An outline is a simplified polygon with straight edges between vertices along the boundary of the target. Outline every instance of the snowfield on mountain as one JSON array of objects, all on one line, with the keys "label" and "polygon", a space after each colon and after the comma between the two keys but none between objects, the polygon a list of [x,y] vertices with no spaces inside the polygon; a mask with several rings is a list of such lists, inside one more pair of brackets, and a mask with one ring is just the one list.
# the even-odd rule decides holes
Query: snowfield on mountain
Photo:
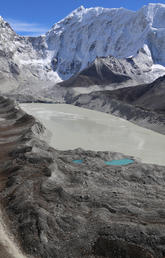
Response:
[{"label": "snowfield on mountain", "polygon": [[[56,83],[69,78],[86,68],[98,57],[104,57],[113,56],[119,59],[124,58],[133,68],[132,77],[136,80],[137,76],[134,77],[134,71],[144,75],[144,82],[151,82],[155,79],[165,74],[165,18],[165,4],[149,4],[136,12],[121,8],[108,9],[99,7],[86,9],[82,6],[75,10],[65,18],[54,25],[45,35],[37,37],[23,37],[16,34],[7,22],[0,18],[0,68],[1,92],[4,92],[16,89],[29,88],[31,92],[35,89],[48,87]],[[125,67],[123,63],[123,72]]]}]

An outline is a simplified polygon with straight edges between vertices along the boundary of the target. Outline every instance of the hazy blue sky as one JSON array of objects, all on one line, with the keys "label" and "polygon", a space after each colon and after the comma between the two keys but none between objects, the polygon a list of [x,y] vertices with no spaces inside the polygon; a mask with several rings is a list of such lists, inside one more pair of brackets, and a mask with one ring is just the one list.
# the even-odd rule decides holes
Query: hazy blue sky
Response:
[{"label": "hazy blue sky", "polygon": [[[87,8],[96,6],[100,6],[108,8],[123,7],[128,8],[126,9],[136,10],[147,4],[151,1],[143,0],[57,0],[25,0],[1,0],[0,9],[0,15],[7,20],[8,20],[17,32],[23,35],[35,35],[42,34],[46,31],[56,22],[63,18],[67,15],[73,10],[82,5]],[[152,0],[153,3],[164,3],[165,5],[165,0],[157,1]]]}]

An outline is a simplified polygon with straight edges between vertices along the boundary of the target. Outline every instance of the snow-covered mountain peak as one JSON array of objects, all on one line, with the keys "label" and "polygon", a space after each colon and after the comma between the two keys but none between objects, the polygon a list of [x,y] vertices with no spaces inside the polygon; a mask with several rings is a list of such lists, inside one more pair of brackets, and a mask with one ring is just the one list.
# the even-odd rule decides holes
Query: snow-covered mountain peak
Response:
[{"label": "snow-covered mountain peak", "polygon": [[137,12],[128,10],[123,8],[111,8],[113,9],[99,7],[91,8],[87,8],[81,7],[75,10],[68,16],[58,23],[54,25],[50,31],[46,35],[47,48],[52,51],[53,55],[52,57],[55,62],[55,69],[62,79],[67,79],[72,75],[85,68],[90,63],[94,61],[96,57],[113,55],[118,58],[126,58],[130,56],[136,56],[139,49],[143,48],[146,43],[153,58],[153,61],[159,64],[165,64],[165,56],[164,51],[165,45],[164,34],[163,30],[165,30],[165,4],[150,4],[139,9]]},{"label": "snow-covered mountain peak", "polygon": [[157,3],[158,4],[152,3],[149,4],[144,6],[139,10],[140,13],[141,11],[146,18],[152,27],[157,28],[164,28],[165,26],[165,4],[161,4]]},{"label": "snow-covered mountain peak", "polygon": [[59,29],[63,30],[65,26],[66,27],[70,27],[69,26],[74,24],[75,27],[75,23],[81,23],[81,26],[84,26],[85,24],[89,24],[99,17],[105,18],[105,20],[110,18],[111,17],[113,18],[114,16],[123,14],[125,15],[134,13],[134,12],[121,7],[121,8],[111,8],[96,7],[86,8],[83,6],[81,6],[74,10],[67,16],[66,17],[55,24],[53,26],[49,31],[47,34],[53,31],[54,30]]},{"label": "snow-covered mountain peak", "polygon": [[148,5],[144,5],[142,8],[148,9],[148,11],[159,10],[157,9],[165,8],[165,4],[159,3],[149,3]]},{"label": "snow-covered mountain peak", "polygon": [[0,16],[0,22],[6,23],[6,21],[2,18],[4,17]]},{"label": "snow-covered mountain peak", "polygon": [[[165,4],[149,4],[136,12],[121,8],[111,8],[113,9],[99,7],[89,8],[85,8],[81,6],[72,12],[62,20],[58,22],[47,32],[45,36],[35,38],[18,36],[2,18],[0,18],[0,49],[2,52],[5,60],[0,71],[5,67],[9,67],[5,76],[10,74],[10,70],[17,71],[15,78],[23,81],[27,81],[32,77],[36,80],[51,81],[64,80],[69,78],[87,67],[98,57],[105,57],[112,56],[118,58],[128,58],[132,57],[135,59],[127,59],[131,62],[135,69],[145,62],[143,71],[146,71],[145,78],[147,78],[148,70],[151,71],[149,80],[152,80],[151,75],[153,65],[165,66]],[[10,53],[11,58],[10,61],[5,58]],[[142,54],[137,54],[140,48]],[[158,69],[162,75],[162,69]],[[152,75],[154,79],[158,75]],[[138,65],[135,63],[138,58]]]},{"label": "snow-covered mountain peak", "polygon": [[80,21],[83,15],[86,11],[87,9],[83,6],[81,6],[79,7],[74,10],[68,15],[58,22],[54,24],[50,30],[49,29],[48,33],[52,31],[53,30],[58,29],[61,25],[61,27],[66,25],[70,23],[71,21],[76,20],[78,21],[79,19]]},{"label": "snow-covered mountain peak", "polygon": [[78,14],[78,13],[82,12],[86,9],[82,4],[81,6],[72,11],[70,15]]},{"label": "snow-covered mountain peak", "polygon": [[75,17],[77,18],[81,18],[84,13],[85,11],[86,13],[86,9],[82,4],[81,6],[72,11],[72,12],[63,19],[62,18],[63,23],[64,21]]},{"label": "snow-covered mountain peak", "polygon": [[5,27],[9,28],[13,31],[11,27],[8,22],[5,21],[1,15],[0,18],[0,31],[3,27],[4,30]]}]

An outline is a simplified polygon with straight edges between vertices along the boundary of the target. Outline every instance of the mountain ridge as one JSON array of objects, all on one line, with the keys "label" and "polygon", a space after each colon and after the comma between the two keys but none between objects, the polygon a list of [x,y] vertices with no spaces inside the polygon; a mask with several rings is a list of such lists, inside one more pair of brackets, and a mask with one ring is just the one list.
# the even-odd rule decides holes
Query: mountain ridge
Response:
[{"label": "mountain ridge", "polygon": [[155,131],[162,134],[165,134],[165,106],[164,102],[165,92],[165,75],[152,82],[153,83],[143,84],[136,86],[125,87],[114,90],[99,90],[84,94],[80,94],[76,96],[70,95],[66,95],[66,102],[80,107],[87,108],[103,112],[112,114],[116,116],[130,121],[141,126]]},{"label": "mountain ridge", "polygon": [[[104,57],[113,56],[118,59],[123,58],[139,58],[138,62],[147,66],[149,73],[141,71],[144,76],[144,82],[151,82],[160,76],[165,74],[165,54],[163,50],[165,46],[165,24],[163,18],[165,14],[165,5],[161,4],[150,4],[135,12],[122,8],[101,8],[103,7],[89,8],[79,7],[62,20],[53,25],[51,29],[43,36],[35,37],[22,37],[15,33],[8,23],[1,18],[0,21],[0,66],[1,92],[14,90],[27,89],[31,91],[38,88],[38,91],[43,88],[58,82],[68,79],[89,66],[97,57]],[[145,60],[140,60],[138,53],[140,49],[144,52]]]}]

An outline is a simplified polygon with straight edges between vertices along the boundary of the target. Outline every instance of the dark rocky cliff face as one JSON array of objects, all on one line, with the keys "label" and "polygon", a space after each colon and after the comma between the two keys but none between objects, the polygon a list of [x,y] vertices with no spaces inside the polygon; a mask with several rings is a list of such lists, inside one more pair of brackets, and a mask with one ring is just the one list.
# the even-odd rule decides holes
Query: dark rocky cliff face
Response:
[{"label": "dark rocky cliff face", "polygon": [[[101,257],[118,258],[163,258],[165,254],[165,248],[164,241],[165,237],[164,228],[165,223],[164,194],[165,183],[164,179],[165,167],[143,164],[135,160],[133,164],[122,166],[107,166],[103,161],[125,158],[123,154],[118,153],[86,151],[79,149],[68,151],[58,151],[51,148],[41,139],[45,129],[35,119],[14,106],[9,99],[0,98],[0,116],[2,120],[0,126],[1,149],[0,154],[0,197],[9,229],[15,234],[25,252],[33,257],[52,258],[97,258]],[[74,159],[80,159],[85,161],[81,164],[73,164]]]},{"label": "dark rocky cliff face", "polygon": [[[115,64],[112,62],[117,62],[118,60],[117,59],[112,57],[107,57],[109,58],[96,58],[96,60],[85,69],[79,73],[67,80],[60,83],[58,84],[62,87],[70,88],[79,87],[88,87],[94,85],[98,85],[102,86],[105,85],[109,85],[118,83],[118,84],[126,82],[129,80],[133,80],[132,79],[124,69],[124,64],[121,70],[119,63]],[[122,59],[121,62],[123,61]]]}]

